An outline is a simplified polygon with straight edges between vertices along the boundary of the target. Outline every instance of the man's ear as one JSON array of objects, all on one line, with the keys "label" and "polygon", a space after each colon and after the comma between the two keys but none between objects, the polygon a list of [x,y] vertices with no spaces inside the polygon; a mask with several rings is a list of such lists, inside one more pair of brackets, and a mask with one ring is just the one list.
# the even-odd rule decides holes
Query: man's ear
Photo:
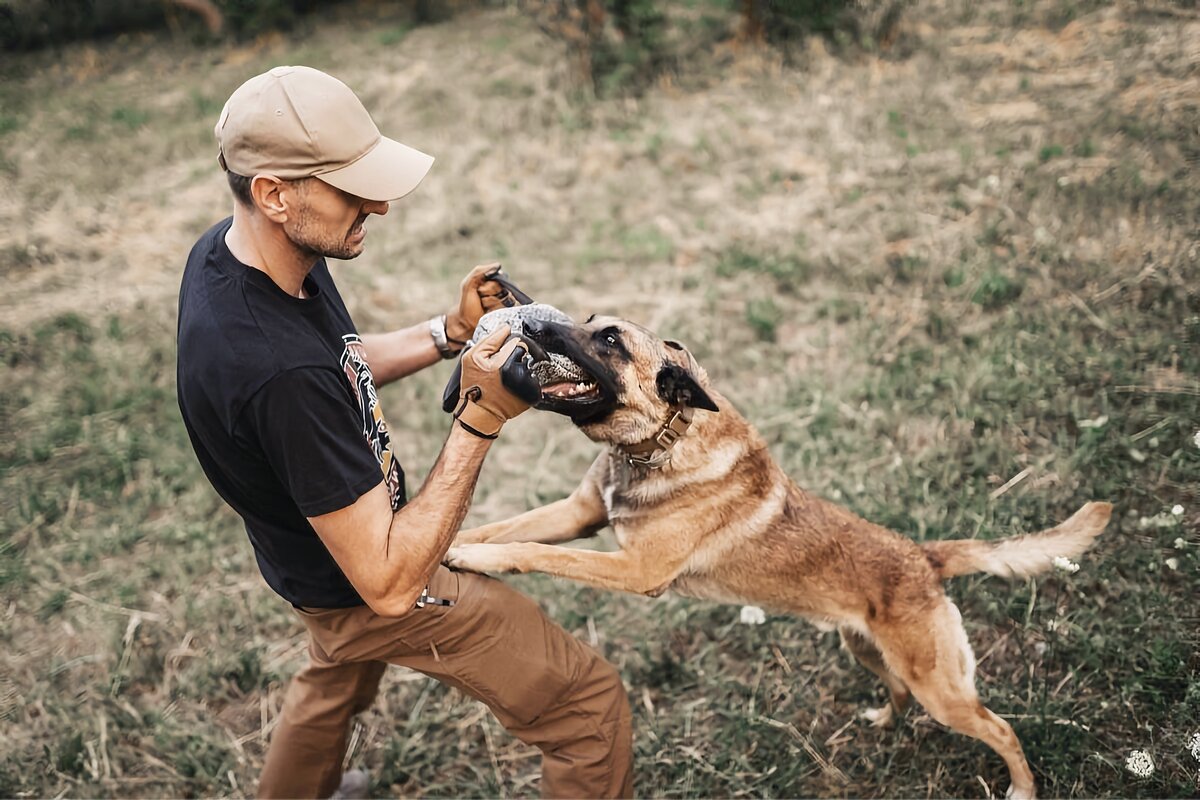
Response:
[{"label": "man's ear", "polygon": [[670,405],[683,406],[707,410],[715,412],[719,411],[717,405],[698,383],[693,375],[687,369],[667,361],[660,370],[656,379],[657,389],[660,397]]},{"label": "man's ear", "polygon": [[282,196],[283,182],[279,179],[272,176],[259,174],[253,177],[250,186],[251,196],[258,211],[273,221],[282,222],[286,220],[287,210],[286,204]]}]

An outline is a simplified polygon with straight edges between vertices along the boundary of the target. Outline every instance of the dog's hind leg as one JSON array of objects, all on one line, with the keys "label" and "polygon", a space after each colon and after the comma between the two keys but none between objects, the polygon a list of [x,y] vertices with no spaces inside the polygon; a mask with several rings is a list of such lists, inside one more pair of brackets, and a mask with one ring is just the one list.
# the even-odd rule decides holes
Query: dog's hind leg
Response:
[{"label": "dog's hind leg", "polygon": [[886,664],[882,654],[868,635],[852,626],[844,625],[838,627],[843,646],[857,659],[860,664],[880,678],[890,691],[890,703],[879,708],[866,710],[861,714],[876,727],[890,727],[898,714],[902,713],[907,706],[911,696],[908,688],[904,683]]},{"label": "dog's hind leg", "polygon": [[904,625],[893,623],[872,630],[889,667],[897,673],[933,718],[956,731],[983,741],[1003,758],[1010,771],[1011,782],[1008,798],[1035,798],[1035,783],[1021,746],[1011,726],[984,706],[979,699],[974,684],[975,659],[964,630],[958,609],[944,597],[926,616]]}]

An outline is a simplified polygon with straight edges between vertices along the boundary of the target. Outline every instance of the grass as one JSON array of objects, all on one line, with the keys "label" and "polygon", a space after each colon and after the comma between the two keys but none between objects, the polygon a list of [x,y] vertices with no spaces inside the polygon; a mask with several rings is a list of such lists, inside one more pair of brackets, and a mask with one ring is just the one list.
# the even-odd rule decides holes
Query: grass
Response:
[{"label": "grass", "polygon": [[[827,74],[713,59],[712,72],[633,100],[580,101],[555,53],[520,16],[492,11],[428,28],[382,24],[373,38],[342,18],[293,40],[225,53],[229,64],[168,39],[102,46],[101,61],[122,66],[89,76],[84,47],[55,55],[77,71],[48,74],[33,54],[3,87],[18,113],[0,141],[21,204],[1,208],[0,268],[8,281],[0,330],[0,794],[7,796],[246,796],[252,792],[287,680],[306,657],[301,626],[262,582],[239,520],[217,500],[196,465],[175,407],[173,294],[186,248],[227,209],[226,189],[212,170],[211,126],[228,91],[259,68],[323,51],[343,53],[331,68],[380,97],[380,127],[438,153],[441,174],[374,227],[369,255],[334,271],[363,331],[399,325],[443,307],[469,265],[498,253],[526,290],[573,313],[620,313],[688,343],[718,385],[763,432],[777,461],[803,486],[916,539],[1001,536],[1046,528],[1092,497],[1114,501],[1118,515],[1077,573],[1014,583],[972,575],[949,583],[979,659],[980,696],[1016,727],[1045,796],[1187,797],[1200,791],[1188,741],[1200,728],[1200,524],[1200,294],[1200,267],[1190,248],[1200,188],[1176,155],[1200,151],[1185,111],[1168,103],[1139,122],[1109,81],[1089,94],[1044,79],[1034,55],[1021,56],[1030,79],[987,86],[1063,108],[1037,123],[969,122],[959,111],[984,104],[971,49],[943,48],[972,34],[950,18],[929,17],[939,39],[919,44],[911,63],[833,61]],[[947,731],[914,708],[894,731],[876,731],[855,715],[883,698],[877,682],[837,649],[836,636],[780,615],[757,627],[738,623],[738,608],[668,596],[653,602],[528,575],[510,580],[620,668],[634,709],[638,791],[645,796],[988,796],[1007,788],[1003,765],[987,748]],[[376,795],[534,795],[538,761],[469,699],[417,675],[391,670],[375,707],[360,719],[349,762],[370,768]],[[559,418],[529,414],[512,424],[485,465],[470,522],[497,519],[570,492],[595,450]],[[437,404],[446,371],[438,367],[381,393],[413,490],[433,462],[447,426]],[[1140,48],[1152,45],[1161,75],[1186,75],[1187,57],[1171,60],[1174,21],[1147,15],[1121,19],[1140,31],[1084,55],[1136,70]],[[1141,780],[1124,768],[1130,751],[1147,750],[1157,770]],[[976,21],[1017,27],[1006,4],[989,4]],[[421,116],[436,99],[469,97],[458,111]],[[1098,20],[1082,5],[1073,14],[1084,35]],[[922,155],[904,160],[896,146],[919,138]],[[751,175],[774,177],[738,191]]]},{"label": "grass", "polygon": [[380,44],[389,47],[398,45],[408,36],[412,29],[411,25],[405,24],[400,24],[377,34],[377,38]]}]

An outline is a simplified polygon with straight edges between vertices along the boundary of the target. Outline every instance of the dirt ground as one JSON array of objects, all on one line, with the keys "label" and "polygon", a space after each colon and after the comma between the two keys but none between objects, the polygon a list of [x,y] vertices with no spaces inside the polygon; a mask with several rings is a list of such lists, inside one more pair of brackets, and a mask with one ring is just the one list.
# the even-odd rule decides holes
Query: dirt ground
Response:
[{"label": "dirt ground", "polygon": [[[917,538],[1005,534],[1044,527],[1092,497],[1117,501],[1120,518],[1075,582],[958,581],[986,700],[1013,723],[1049,796],[1185,796],[1197,792],[1200,766],[1186,744],[1200,731],[1196,592],[1200,590],[1200,412],[1200,13],[1182,3],[916,3],[883,53],[841,52],[814,38],[788,64],[773,50],[729,42],[656,82],[642,96],[595,99],[581,88],[561,48],[516,11],[488,10],[413,29],[381,5],[365,4],[248,44],[202,49],[162,33],[9,58],[0,72],[0,389],[0,593],[4,648],[0,659],[0,795],[243,796],[251,792],[287,677],[302,663],[304,642],[296,622],[262,583],[238,522],[205,485],[183,438],[173,397],[174,302],[190,244],[231,209],[211,131],[226,96],[246,78],[280,62],[327,69],[356,89],[384,132],[438,158],[423,186],[370,225],[367,254],[333,270],[361,331],[401,327],[443,310],[470,265],[498,258],[526,291],[573,314],[616,313],[686,342],[803,486]],[[513,580],[622,668],[636,711],[639,791],[656,796],[996,796],[1008,786],[1000,759],[914,710],[896,732],[877,732],[854,717],[878,689],[819,633],[783,617],[756,628],[738,624],[738,610],[671,597],[656,604],[531,577]],[[377,794],[525,796],[537,792],[537,755],[505,735],[481,707],[414,674],[392,671],[378,703],[356,729],[350,762],[371,767]],[[530,413],[509,427],[487,462],[469,522],[497,519],[570,492],[595,451],[560,419]],[[382,393],[412,493],[432,463],[446,431],[436,400],[446,375],[437,368]],[[1158,771],[1143,780],[1124,767],[1132,750],[1150,751]]]}]

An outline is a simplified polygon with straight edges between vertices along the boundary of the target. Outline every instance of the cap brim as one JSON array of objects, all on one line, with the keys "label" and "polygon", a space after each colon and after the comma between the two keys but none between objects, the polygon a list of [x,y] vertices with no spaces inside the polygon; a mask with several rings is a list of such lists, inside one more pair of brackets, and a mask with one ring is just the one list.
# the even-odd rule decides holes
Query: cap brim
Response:
[{"label": "cap brim", "polygon": [[314,176],[331,185],[363,199],[378,201],[391,201],[398,200],[416,189],[435,161],[433,157],[386,137],[381,137],[377,145],[365,155],[347,166]]}]

